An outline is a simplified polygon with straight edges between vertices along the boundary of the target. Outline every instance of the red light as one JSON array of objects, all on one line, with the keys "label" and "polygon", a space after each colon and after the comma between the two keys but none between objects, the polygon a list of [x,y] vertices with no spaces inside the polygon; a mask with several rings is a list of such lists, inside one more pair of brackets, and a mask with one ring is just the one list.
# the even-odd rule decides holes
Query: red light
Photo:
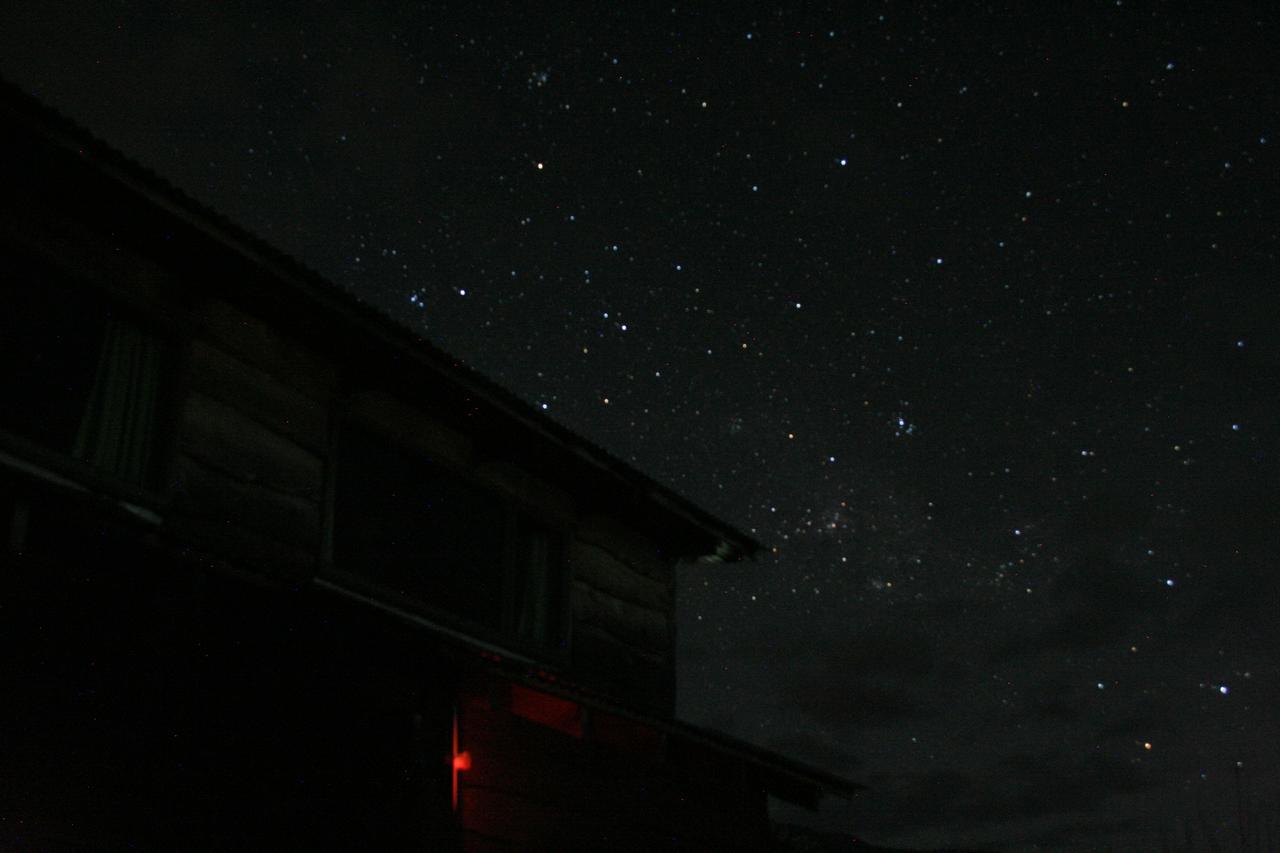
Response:
[{"label": "red light", "polygon": [[453,717],[451,757],[451,796],[452,808],[456,811],[458,807],[459,782],[458,773],[471,769],[471,757],[469,752],[459,750],[459,735],[458,714],[455,706]]}]

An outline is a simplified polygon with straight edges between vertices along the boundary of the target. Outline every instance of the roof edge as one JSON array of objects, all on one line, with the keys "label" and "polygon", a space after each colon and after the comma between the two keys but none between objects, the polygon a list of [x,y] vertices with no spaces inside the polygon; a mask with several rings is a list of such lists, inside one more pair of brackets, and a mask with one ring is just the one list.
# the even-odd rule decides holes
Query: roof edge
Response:
[{"label": "roof edge", "polygon": [[100,173],[156,207],[210,237],[325,309],[364,327],[364,331],[409,354],[423,366],[454,381],[501,413],[550,441],[574,451],[597,470],[668,513],[677,516],[705,534],[712,551],[694,556],[716,562],[735,562],[761,552],[762,543],[541,412],[515,394],[439,348],[382,309],[367,302],[190,195],[117,150],[85,128],[4,78],[0,78],[0,104],[33,125],[37,133],[77,159],[91,163]]}]

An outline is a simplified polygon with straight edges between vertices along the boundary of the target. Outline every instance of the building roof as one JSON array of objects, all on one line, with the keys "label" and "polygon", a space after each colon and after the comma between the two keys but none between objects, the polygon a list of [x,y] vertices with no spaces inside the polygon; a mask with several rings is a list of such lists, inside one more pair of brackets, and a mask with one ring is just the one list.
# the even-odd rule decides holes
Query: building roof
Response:
[{"label": "building roof", "polygon": [[373,338],[426,373],[455,386],[473,404],[484,408],[510,431],[521,434],[533,452],[555,455],[558,468],[572,472],[576,482],[594,481],[625,497],[622,502],[629,518],[647,520],[649,528],[668,540],[659,544],[676,549],[678,556],[713,562],[729,562],[752,556],[763,548],[761,543],[564,426],[413,331],[387,313],[366,302],[179,189],[111,147],[84,128],[0,78],[0,104],[6,123],[22,130],[105,179],[121,195],[191,229],[264,272],[283,289],[291,306],[309,306],[352,333]]},{"label": "building roof", "polygon": [[488,644],[413,612],[402,609],[326,579],[315,579],[316,587],[354,603],[372,608],[422,629],[456,655],[479,659],[483,667],[506,681],[523,684],[576,702],[586,708],[627,718],[658,732],[674,743],[696,746],[739,761],[755,769],[761,784],[770,795],[810,808],[816,808],[823,795],[849,798],[865,786],[717,731],[674,719],[659,716],[622,705],[616,700],[575,681],[567,674],[550,672],[542,665],[511,650]]},{"label": "building roof", "polygon": [[[555,451],[554,465],[568,467],[573,475],[594,478],[622,497],[618,501],[628,520],[649,519],[650,527],[679,548],[677,555],[724,563],[750,557],[763,548],[762,544],[555,421],[392,318],[178,189],[7,81],[0,80],[0,113],[12,132],[26,133],[42,151],[89,168],[126,201],[151,208],[152,212],[195,232],[270,275],[291,305],[307,304],[355,334],[372,337],[410,364],[457,387],[472,403],[489,408],[495,419],[525,436],[532,452]],[[511,680],[524,682],[591,707],[631,718],[682,742],[696,744],[755,766],[770,793],[813,807],[823,793],[849,796],[862,786],[714,731],[625,708],[603,695],[545,672],[536,662],[498,648],[324,580],[316,580],[317,586],[421,625],[463,653],[482,656],[490,669]]]}]

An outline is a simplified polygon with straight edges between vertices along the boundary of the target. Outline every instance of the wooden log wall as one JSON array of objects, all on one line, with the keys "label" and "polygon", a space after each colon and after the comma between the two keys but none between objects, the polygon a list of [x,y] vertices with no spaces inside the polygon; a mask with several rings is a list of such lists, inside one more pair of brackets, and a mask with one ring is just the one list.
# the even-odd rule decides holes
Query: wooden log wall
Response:
[{"label": "wooden log wall", "polygon": [[111,289],[164,324],[182,346],[186,363],[176,418],[177,442],[166,488],[172,499],[164,511],[166,531],[177,542],[285,580],[312,576],[320,566],[325,526],[324,491],[330,434],[340,409],[380,428],[395,442],[468,474],[562,530],[572,531],[566,554],[571,569],[567,589],[571,620],[572,665],[578,677],[658,712],[674,709],[674,563],[652,542],[614,518],[582,516],[570,484],[551,484],[533,475],[499,448],[477,448],[471,436],[433,420],[427,406],[374,391],[340,399],[341,366],[327,354],[304,345],[273,320],[264,319],[237,301],[186,287],[183,280],[205,276],[197,269],[173,270],[171,258],[150,257],[143,248],[125,244],[89,225],[67,223],[52,215],[37,227],[9,218],[3,224],[15,241],[53,252],[61,266],[89,283]]},{"label": "wooden log wall", "polygon": [[390,442],[409,452],[419,454],[437,463],[460,469],[470,466],[473,457],[474,443],[470,437],[439,423],[420,409],[381,391],[356,393],[347,403],[347,410],[351,417],[373,427]]},{"label": "wooden log wall", "polygon": [[674,703],[674,563],[662,554],[656,544],[611,518],[596,515],[583,518],[568,549],[572,576],[571,597],[573,620],[574,665],[581,677],[593,680],[652,711],[671,713]]},{"label": "wooden log wall", "polygon": [[314,573],[320,546],[326,453],[330,412],[335,402],[336,369],[260,320],[223,301],[210,298],[196,308],[196,337],[189,343],[187,381],[178,421],[179,440],[172,487],[171,529],[202,549],[279,577],[300,578]]}]

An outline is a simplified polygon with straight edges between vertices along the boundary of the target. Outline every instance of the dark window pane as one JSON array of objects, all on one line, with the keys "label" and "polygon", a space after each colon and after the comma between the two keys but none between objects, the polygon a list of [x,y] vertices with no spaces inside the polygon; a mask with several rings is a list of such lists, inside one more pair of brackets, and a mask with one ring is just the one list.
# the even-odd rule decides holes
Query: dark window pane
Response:
[{"label": "dark window pane", "polygon": [[505,524],[502,502],[472,483],[395,447],[359,428],[345,429],[339,455],[334,520],[334,558],[336,567],[439,610],[454,613],[489,627],[500,628],[503,579]]},{"label": "dark window pane", "polygon": [[95,379],[96,362],[102,347],[105,305],[92,295],[49,280],[16,285],[6,296],[0,318],[0,382],[6,404],[0,407],[0,427],[63,452],[71,452]]},{"label": "dark window pane", "polygon": [[135,484],[146,483],[151,464],[161,359],[159,340],[119,313],[101,294],[35,271],[7,295],[0,316],[0,428],[50,448],[76,456],[101,471]]}]

